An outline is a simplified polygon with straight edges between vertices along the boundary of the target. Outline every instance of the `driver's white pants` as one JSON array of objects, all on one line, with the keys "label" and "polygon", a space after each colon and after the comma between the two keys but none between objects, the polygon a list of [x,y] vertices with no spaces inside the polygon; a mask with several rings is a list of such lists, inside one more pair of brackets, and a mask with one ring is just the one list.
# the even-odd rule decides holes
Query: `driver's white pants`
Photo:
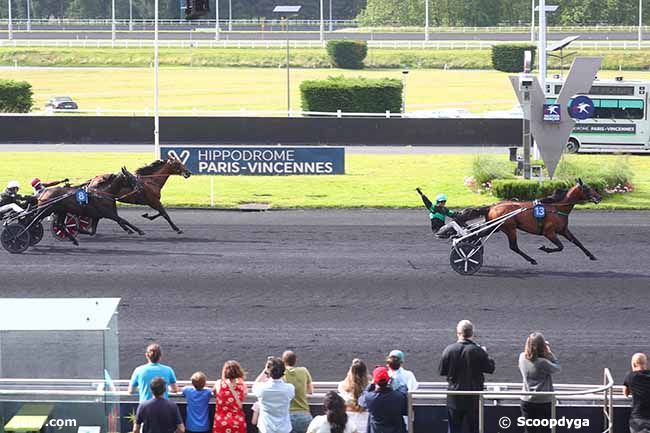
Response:
[{"label": "driver's white pants", "polygon": [[0,214],[4,213],[8,211],[12,210],[15,212],[19,213],[24,211],[21,207],[14,203],[9,203],[9,204],[2,206],[0,206]]},{"label": "driver's white pants", "polygon": [[456,221],[452,220],[440,229],[439,232],[443,232],[449,228],[453,228],[456,232],[456,233],[460,235],[464,235],[467,233],[466,232]]}]

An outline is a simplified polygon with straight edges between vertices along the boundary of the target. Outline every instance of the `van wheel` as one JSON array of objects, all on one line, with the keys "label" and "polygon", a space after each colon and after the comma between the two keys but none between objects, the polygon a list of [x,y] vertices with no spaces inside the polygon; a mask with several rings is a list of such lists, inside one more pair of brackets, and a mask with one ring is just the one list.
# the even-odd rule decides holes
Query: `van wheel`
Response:
[{"label": "van wheel", "polygon": [[566,153],[573,154],[577,153],[579,149],[580,146],[578,142],[575,138],[570,138],[567,143],[565,149]]}]

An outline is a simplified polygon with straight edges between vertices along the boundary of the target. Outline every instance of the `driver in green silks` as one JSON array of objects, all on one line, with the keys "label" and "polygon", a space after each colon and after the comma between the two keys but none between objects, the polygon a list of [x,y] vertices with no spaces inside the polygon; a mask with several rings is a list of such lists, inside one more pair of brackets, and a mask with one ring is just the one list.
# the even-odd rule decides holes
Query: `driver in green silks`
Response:
[{"label": "driver in green silks", "polygon": [[442,239],[446,239],[455,234],[463,232],[461,226],[453,220],[446,225],[446,218],[448,217],[453,218],[457,216],[457,212],[452,211],[446,207],[447,197],[445,194],[441,193],[436,196],[436,202],[435,206],[419,187],[415,189],[421,197],[425,207],[429,211],[429,215],[431,220],[431,228],[438,238]]}]

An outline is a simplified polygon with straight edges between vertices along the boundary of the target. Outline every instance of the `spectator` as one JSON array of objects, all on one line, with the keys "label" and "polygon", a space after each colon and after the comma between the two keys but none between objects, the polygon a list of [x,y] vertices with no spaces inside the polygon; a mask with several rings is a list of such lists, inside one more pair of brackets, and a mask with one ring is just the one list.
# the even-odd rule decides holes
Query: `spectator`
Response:
[{"label": "spectator", "polygon": [[407,396],[403,393],[392,389],[389,383],[390,377],[386,368],[382,366],[378,366],[373,372],[373,383],[369,385],[360,397],[359,401],[360,405],[368,409],[369,415],[367,433],[406,433],[403,417],[407,415]]},{"label": "spectator", "polygon": [[360,432],[347,416],[346,411],[345,402],[343,398],[333,391],[329,391],[324,398],[324,403],[325,415],[316,416],[307,428],[307,433],[366,433]]},{"label": "spectator", "polygon": [[346,412],[350,421],[356,426],[359,433],[365,433],[367,429],[368,419],[368,412],[363,407],[359,405],[359,398],[368,385],[368,372],[366,364],[361,359],[354,359],[349,369],[345,379],[338,384],[338,392],[346,403]]},{"label": "spectator", "polygon": [[410,391],[415,391],[418,387],[418,383],[413,372],[410,371],[403,368],[405,354],[402,351],[398,350],[391,351],[386,359],[386,364],[389,374],[391,377],[391,385],[393,389],[406,393]]},{"label": "spectator", "polygon": [[251,424],[257,426],[259,418],[260,406],[259,401],[255,401],[255,402],[252,407],[252,409]]},{"label": "spectator", "polygon": [[216,404],[213,428],[213,433],[246,433],[246,423],[243,405],[247,392],[244,380],[244,373],[239,363],[231,360],[226,362],[223,367],[221,378],[215,385],[214,390],[214,394],[216,398]]},{"label": "spectator", "polygon": [[282,359],[286,369],[284,376],[284,382],[294,385],[295,391],[295,396],[291,402],[290,409],[290,416],[292,427],[292,433],[305,433],[312,419],[308,399],[308,395],[313,393],[313,385],[311,376],[308,370],[304,367],[296,367],[297,357],[293,351],[288,350],[283,353]]},{"label": "spectator", "polygon": [[[555,356],[552,352],[549,344],[541,333],[535,332],[528,336],[524,350],[519,357],[518,364],[523,380],[523,386],[522,391],[529,392],[550,392],[554,391],[552,379],[552,374],[560,372],[561,368]],[[551,412],[552,396],[546,395],[536,396],[521,396],[521,410],[522,416],[527,419],[551,419]],[[525,433],[539,433],[550,432],[550,428],[529,426],[525,426]]]},{"label": "spectator", "polygon": [[175,433],[184,433],[185,429],[177,404],[164,398],[166,391],[166,381],[161,377],[156,377],[147,385],[154,397],[139,404],[135,420],[133,433]]},{"label": "spectator", "polygon": [[[493,373],[495,369],[494,361],[489,357],[485,348],[478,345],[471,340],[473,333],[473,324],[467,320],[461,320],[458,324],[456,330],[458,341],[446,347],[439,365],[439,374],[447,377],[448,385],[448,390],[457,391],[484,391],[484,373]],[[447,399],[448,433],[475,433],[479,432],[478,423],[478,406],[479,400],[478,396],[457,396],[449,395]]]},{"label": "spectator", "polygon": [[261,433],[290,433],[292,429],[289,411],[290,402],[295,397],[295,389],[293,385],[284,382],[282,378],[285,372],[285,366],[280,358],[270,358],[267,362],[265,369],[258,375],[253,386],[253,393],[258,399],[260,403],[260,412],[258,422],[258,428]]},{"label": "spectator", "polygon": [[188,433],[210,432],[209,417],[209,404],[211,396],[210,390],[205,388],[207,377],[203,372],[195,372],[191,378],[192,386],[187,386],[183,388],[182,393],[185,398],[187,403],[186,408],[186,427]]},{"label": "spectator", "polygon": [[[132,394],[136,388],[139,393],[139,402],[141,403],[153,397],[149,384],[154,377],[161,377],[169,387],[169,390],[175,393],[179,392],[175,374],[172,368],[160,363],[162,356],[162,351],[160,345],[156,344],[150,344],[146,350],[145,356],[148,362],[136,368],[133,372],[128,388],[128,392]],[[168,398],[168,390],[166,389],[164,394],[164,398]]]},{"label": "spectator", "polygon": [[650,431],[650,372],[647,365],[647,358],[645,354],[641,353],[637,353],[632,356],[631,363],[632,371],[625,376],[624,383],[624,393],[626,397],[632,396],[632,408],[629,421],[629,425],[630,433],[638,433]]}]

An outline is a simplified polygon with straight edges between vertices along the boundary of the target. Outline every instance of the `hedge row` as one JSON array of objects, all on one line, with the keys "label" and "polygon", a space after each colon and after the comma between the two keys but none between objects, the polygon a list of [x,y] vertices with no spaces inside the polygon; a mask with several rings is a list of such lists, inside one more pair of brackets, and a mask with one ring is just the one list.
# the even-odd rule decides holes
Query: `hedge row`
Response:
[{"label": "hedge row", "polygon": [[532,53],[531,71],[534,67],[534,63],[536,47],[533,45],[511,44],[498,44],[492,47],[492,65],[494,69],[505,72],[515,73],[524,71],[523,70],[525,51],[531,51]]},{"label": "hedge row", "polygon": [[[562,188],[567,189],[575,185],[575,182],[564,180],[546,180],[542,182],[535,180],[509,179],[497,179],[492,182],[492,193],[499,198],[508,200],[515,199],[521,201],[525,201],[537,199],[550,195],[558,188]],[[592,187],[602,195],[607,185],[604,180],[592,180],[586,184]]]},{"label": "hedge row", "polygon": [[34,102],[32,98],[33,94],[31,84],[24,81],[0,80],[0,112],[19,113],[25,113],[30,112]]},{"label": "hedge row", "polygon": [[389,111],[395,113],[401,112],[402,102],[402,81],[395,79],[382,79],[350,78],[340,76],[336,77],[329,77],[324,80],[307,80],[302,82],[300,87],[302,102],[302,111],[336,112],[338,110],[355,113],[375,113]]},{"label": "hedge row", "polygon": [[327,52],[332,65],[335,67],[346,69],[361,69],[365,66],[363,62],[367,55],[368,49],[366,41],[356,40],[331,40],[327,42]]}]

